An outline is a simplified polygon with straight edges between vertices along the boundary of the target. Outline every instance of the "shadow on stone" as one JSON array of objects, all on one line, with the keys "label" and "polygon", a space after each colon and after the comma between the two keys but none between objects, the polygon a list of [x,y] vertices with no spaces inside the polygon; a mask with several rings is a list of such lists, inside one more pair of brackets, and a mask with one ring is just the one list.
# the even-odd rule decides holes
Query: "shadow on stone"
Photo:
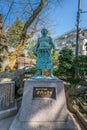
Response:
[{"label": "shadow on stone", "polygon": [[[75,125],[68,115],[67,113],[66,102],[65,97],[64,88],[63,84],[61,80],[45,80],[47,81],[39,80],[27,80],[29,81],[25,81],[25,83],[23,97],[21,108],[19,112],[13,122],[9,130],[75,130],[77,129]],[[55,87],[56,89],[56,101],[55,99],[47,98],[37,98],[33,100],[33,88],[36,87],[42,87],[46,88]]]}]

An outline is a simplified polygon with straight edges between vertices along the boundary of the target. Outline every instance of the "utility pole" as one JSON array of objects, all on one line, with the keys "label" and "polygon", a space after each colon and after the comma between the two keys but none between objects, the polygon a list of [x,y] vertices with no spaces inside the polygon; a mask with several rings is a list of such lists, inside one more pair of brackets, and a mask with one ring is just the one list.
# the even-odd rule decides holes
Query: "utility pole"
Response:
[{"label": "utility pole", "polygon": [[76,40],[76,54],[74,55],[78,56],[78,45],[79,37],[80,25],[80,12],[81,14],[80,4],[81,0],[78,0],[78,5],[77,18],[77,27]]}]

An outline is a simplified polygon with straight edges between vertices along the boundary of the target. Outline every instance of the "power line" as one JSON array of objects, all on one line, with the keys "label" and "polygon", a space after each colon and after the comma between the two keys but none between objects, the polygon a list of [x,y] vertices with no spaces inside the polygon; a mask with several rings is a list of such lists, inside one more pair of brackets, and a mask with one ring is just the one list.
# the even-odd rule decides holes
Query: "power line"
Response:
[{"label": "power line", "polygon": [[[24,2],[26,3],[18,2],[14,2],[14,4],[22,4],[23,5],[31,3],[29,2]],[[38,2],[33,2],[33,5],[38,5],[40,3]]]},{"label": "power line", "polygon": [[34,11],[32,6],[30,0],[28,0],[29,2],[30,7],[33,13],[33,11]]},{"label": "power line", "polygon": [[14,0],[12,0],[11,4],[10,5],[9,9],[5,18],[3,24],[5,23],[8,16],[14,3]]},{"label": "power line", "polygon": [[60,0],[57,0],[58,5],[61,7],[62,7]]},{"label": "power line", "polygon": [[81,9],[81,13],[87,13],[87,11],[82,11]]}]

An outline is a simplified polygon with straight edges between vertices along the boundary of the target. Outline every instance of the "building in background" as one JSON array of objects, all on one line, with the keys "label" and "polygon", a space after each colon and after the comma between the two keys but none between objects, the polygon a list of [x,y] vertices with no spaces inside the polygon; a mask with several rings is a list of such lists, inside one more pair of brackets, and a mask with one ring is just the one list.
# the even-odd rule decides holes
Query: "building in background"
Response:
[{"label": "building in background", "polygon": [[[74,31],[71,31],[67,33],[65,33],[65,34],[61,36],[56,38],[55,40],[54,38],[54,41],[56,45],[56,51],[58,54],[60,50],[65,47],[72,49],[74,55],[75,55],[76,47],[76,30],[72,30]],[[86,45],[87,41],[87,29],[83,29],[85,30],[81,30],[79,36],[79,42],[78,55],[87,55]]]}]

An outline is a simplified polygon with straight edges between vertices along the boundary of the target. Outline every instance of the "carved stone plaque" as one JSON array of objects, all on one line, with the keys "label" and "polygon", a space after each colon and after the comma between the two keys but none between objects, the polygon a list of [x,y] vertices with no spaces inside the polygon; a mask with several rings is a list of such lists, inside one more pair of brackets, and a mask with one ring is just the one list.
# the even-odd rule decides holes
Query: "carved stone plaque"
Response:
[{"label": "carved stone plaque", "polygon": [[55,87],[34,87],[33,90],[33,98],[49,98],[56,99],[56,92]]},{"label": "carved stone plaque", "polygon": [[15,103],[15,97],[14,99],[15,95],[15,83],[13,82],[1,82],[0,85],[0,111],[5,110],[9,108],[10,108],[14,107]]}]

